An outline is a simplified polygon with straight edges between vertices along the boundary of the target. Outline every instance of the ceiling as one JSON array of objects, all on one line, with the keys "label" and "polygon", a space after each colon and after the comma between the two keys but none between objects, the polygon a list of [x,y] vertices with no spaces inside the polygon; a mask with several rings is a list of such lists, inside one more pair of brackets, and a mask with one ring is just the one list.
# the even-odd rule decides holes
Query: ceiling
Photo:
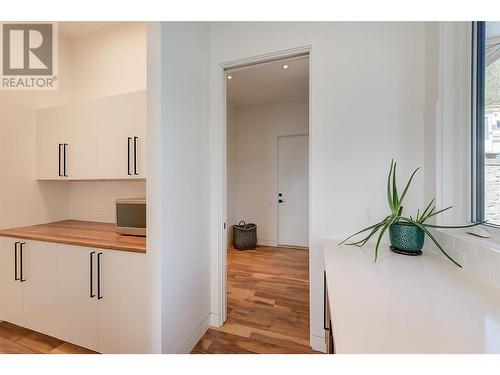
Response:
[{"label": "ceiling", "polygon": [[58,22],[58,30],[60,34],[68,38],[76,38],[111,26],[120,24],[122,22]]},{"label": "ceiling", "polygon": [[[247,67],[230,70],[226,71],[226,76],[230,75],[232,79],[226,79],[227,85],[227,98],[229,103],[236,108],[256,106],[261,105],[284,101],[301,100],[307,100],[309,93],[309,59],[305,56],[260,64]],[[285,64],[289,66],[286,70],[282,68]]]}]

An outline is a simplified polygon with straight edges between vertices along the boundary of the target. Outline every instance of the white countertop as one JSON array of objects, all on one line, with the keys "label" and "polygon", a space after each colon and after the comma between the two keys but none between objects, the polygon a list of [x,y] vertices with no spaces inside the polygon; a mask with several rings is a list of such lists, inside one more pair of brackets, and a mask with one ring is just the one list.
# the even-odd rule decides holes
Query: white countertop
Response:
[{"label": "white countertop", "polygon": [[381,245],[377,262],[373,263],[374,245],[367,245],[362,248],[351,246],[338,246],[338,240],[325,240],[324,245],[325,269],[336,353],[500,353],[500,290],[488,284],[440,257],[430,254],[415,257],[393,254],[386,245]]}]

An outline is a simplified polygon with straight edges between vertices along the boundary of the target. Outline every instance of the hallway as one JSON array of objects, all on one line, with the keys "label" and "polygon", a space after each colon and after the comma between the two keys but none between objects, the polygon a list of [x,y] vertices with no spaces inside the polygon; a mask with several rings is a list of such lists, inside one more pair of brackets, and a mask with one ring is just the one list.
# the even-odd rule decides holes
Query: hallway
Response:
[{"label": "hallway", "polygon": [[227,320],[223,326],[217,329],[210,328],[193,350],[192,354],[213,353],[240,353],[284,354],[289,353],[316,353],[309,347],[309,255],[308,250],[259,246],[256,250],[239,251],[234,249],[228,249],[228,309]]}]

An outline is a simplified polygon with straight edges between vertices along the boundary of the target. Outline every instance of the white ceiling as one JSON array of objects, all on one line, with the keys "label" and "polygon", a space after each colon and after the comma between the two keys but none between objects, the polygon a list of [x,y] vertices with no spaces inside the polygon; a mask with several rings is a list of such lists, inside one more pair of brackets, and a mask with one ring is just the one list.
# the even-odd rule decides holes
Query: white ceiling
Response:
[{"label": "white ceiling", "polygon": [[[301,57],[260,64],[226,71],[226,76],[231,75],[233,79],[226,79],[227,85],[227,98],[230,104],[237,108],[254,106],[283,101],[300,100],[307,100],[309,93],[309,61],[308,57]],[[285,70],[281,67],[286,64],[290,67]]]},{"label": "white ceiling", "polygon": [[111,26],[120,24],[121,22],[93,22],[58,22],[58,29],[60,34],[68,38],[76,38]]}]

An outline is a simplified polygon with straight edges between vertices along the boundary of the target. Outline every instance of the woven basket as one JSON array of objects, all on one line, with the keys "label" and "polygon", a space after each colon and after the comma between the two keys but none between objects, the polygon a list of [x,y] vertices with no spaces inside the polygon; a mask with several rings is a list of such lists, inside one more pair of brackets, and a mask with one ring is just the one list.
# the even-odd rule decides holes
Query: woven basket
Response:
[{"label": "woven basket", "polygon": [[250,223],[246,224],[244,221],[240,221],[238,225],[233,225],[233,244],[236,249],[240,250],[244,250],[255,249],[257,245],[257,228],[256,224]]}]

